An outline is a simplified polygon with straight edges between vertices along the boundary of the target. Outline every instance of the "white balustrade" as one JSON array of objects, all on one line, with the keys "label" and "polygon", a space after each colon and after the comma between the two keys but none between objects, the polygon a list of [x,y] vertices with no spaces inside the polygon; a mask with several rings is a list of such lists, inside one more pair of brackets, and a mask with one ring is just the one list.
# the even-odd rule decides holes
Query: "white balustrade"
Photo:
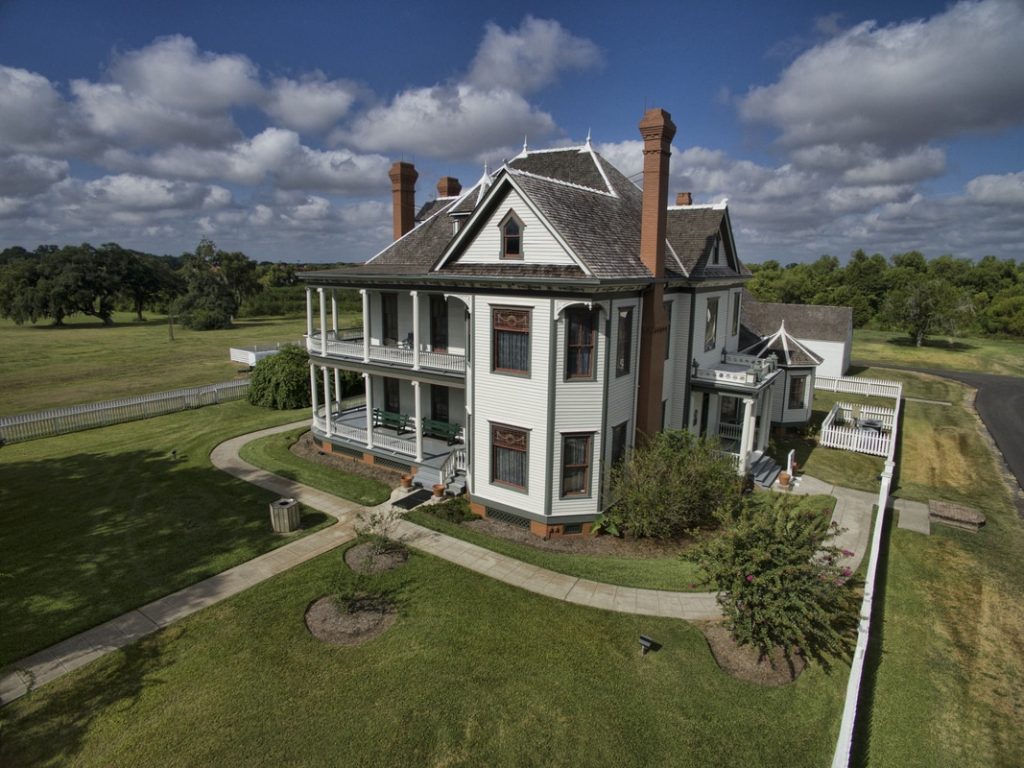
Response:
[{"label": "white balustrade", "polygon": [[[326,344],[321,343],[320,334],[314,334],[306,339],[307,350],[319,355],[325,349],[327,356],[358,360],[363,360],[364,348],[361,340],[332,340],[329,333]],[[369,345],[369,357],[371,361],[412,368],[414,364],[414,355],[412,349],[396,346]],[[434,352],[420,352],[420,368],[461,374],[465,372],[465,356]]]}]

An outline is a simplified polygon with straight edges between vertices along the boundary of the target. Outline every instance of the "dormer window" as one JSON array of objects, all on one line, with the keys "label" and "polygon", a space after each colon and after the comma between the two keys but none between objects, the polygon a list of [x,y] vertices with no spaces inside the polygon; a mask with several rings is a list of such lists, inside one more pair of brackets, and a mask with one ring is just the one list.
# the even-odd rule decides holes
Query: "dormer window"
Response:
[{"label": "dormer window", "polygon": [[510,211],[500,224],[502,245],[501,258],[507,260],[523,260],[522,237],[524,226],[522,222],[514,212]]},{"label": "dormer window", "polygon": [[716,238],[712,247],[711,258],[711,263],[714,265],[720,265],[720,256],[721,242],[720,238]]}]

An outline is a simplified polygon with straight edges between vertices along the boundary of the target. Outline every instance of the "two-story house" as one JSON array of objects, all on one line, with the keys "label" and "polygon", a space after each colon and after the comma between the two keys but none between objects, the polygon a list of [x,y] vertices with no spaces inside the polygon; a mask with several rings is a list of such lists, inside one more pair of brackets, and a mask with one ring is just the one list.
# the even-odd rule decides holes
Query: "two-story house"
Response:
[{"label": "two-story house", "polygon": [[[524,151],[466,190],[450,176],[440,180],[437,197],[415,211],[415,167],[405,162],[392,166],[395,241],[362,266],[307,273],[307,338],[314,398],[313,433],[324,450],[413,472],[420,483],[464,483],[475,513],[528,525],[540,536],[583,533],[608,504],[608,470],[644,436],[670,427],[718,437],[743,474],[758,460],[768,441],[776,357],[739,354],[741,288],[749,275],[737,256],[727,205],[691,205],[688,193],[667,206],[669,150],[676,129],[667,113],[655,108],[642,116],[643,182],[639,188],[587,144],[579,147]],[[362,333],[339,333],[335,290],[357,288],[362,298]],[[360,371],[365,379],[365,408],[339,412],[338,370]]]}]

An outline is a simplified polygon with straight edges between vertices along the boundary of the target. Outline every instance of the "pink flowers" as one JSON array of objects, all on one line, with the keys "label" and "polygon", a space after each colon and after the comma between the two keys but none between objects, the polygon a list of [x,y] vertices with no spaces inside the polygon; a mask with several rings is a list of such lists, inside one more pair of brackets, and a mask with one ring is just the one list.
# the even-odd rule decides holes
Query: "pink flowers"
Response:
[{"label": "pink flowers", "polygon": [[846,578],[850,577],[854,571],[849,567],[843,567],[841,570],[841,575]]},{"label": "pink flowers", "polygon": [[842,549],[841,552],[843,556],[848,558],[854,556],[855,552],[847,549]]},{"label": "pink flowers", "polygon": [[746,581],[749,583],[753,583],[755,577],[751,574],[747,574],[746,577]]}]

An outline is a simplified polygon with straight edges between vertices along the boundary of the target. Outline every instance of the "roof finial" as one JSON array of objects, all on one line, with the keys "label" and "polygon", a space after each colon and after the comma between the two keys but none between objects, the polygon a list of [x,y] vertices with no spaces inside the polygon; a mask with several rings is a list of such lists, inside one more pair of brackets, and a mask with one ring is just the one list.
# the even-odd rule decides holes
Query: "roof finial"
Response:
[{"label": "roof finial", "polygon": [[589,126],[585,144],[588,149],[591,147],[591,129]]},{"label": "roof finial", "polygon": [[525,155],[528,151],[528,135],[524,134],[524,141],[522,150]]}]

